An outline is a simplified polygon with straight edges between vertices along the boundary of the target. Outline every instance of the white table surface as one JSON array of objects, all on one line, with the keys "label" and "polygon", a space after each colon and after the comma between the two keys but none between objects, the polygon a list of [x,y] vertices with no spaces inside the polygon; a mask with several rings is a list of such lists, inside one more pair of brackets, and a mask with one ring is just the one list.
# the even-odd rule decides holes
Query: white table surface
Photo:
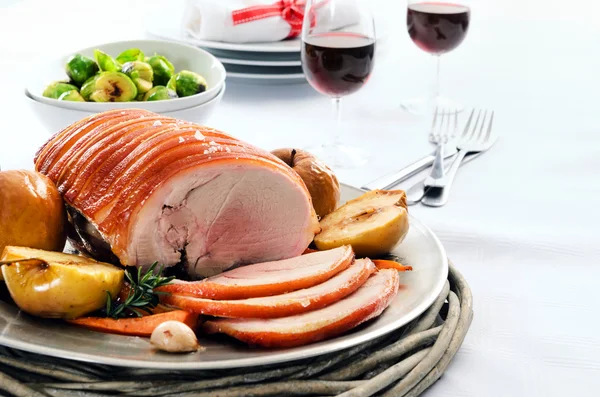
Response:
[{"label": "white table surface", "polygon": [[[411,207],[410,211],[430,226],[443,242],[450,257],[473,288],[475,317],[462,348],[442,379],[424,394],[428,397],[573,396],[598,396],[600,392],[600,331],[598,285],[600,278],[600,110],[600,7],[597,2],[547,0],[493,0],[474,3],[470,32],[462,46],[442,59],[443,91],[471,106],[493,108],[496,112],[495,129],[502,138],[489,153],[460,170],[449,204],[443,208]],[[3,169],[32,167],[33,153],[50,136],[24,105],[23,88],[33,62],[103,42],[145,37],[143,14],[155,2],[106,0],[101,2],[0,0],[0,164]],[[433,77],[433,61],[411,43],[405,31],[405,1],[377,0],[378,22],[388,36],[378,47],[377,64],[372,78],[363,90],[343,101],[344,135],[373,152],[373,162],[359,170],[339,172],[340,180],[357,186],[408,163],[432,149],[426,141],[426,123],[398,109],[401,99],[426,91]],[[305,145],[319,139],[327,127],[331,109],[328,101],[306,85],[267,87],[229,84],[224,100],[209,124],[264,148]]]}]

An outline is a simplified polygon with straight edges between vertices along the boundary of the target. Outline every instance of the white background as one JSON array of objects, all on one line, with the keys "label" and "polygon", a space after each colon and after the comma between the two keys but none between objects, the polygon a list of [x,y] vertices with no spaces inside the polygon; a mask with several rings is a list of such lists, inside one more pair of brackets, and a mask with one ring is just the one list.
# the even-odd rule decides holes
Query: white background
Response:
[{"label": "white background", "polygon": [[[443,378],[426,393],[426,397],[575,396],[598,396],[600,392],[600,331],[598,285],[600,278],[600,48],[600,3],[593,1],[473,1],[470,32],[461,47],[442,58],[442,91],[470,105],[496,110],[495,131],[502,137],[492,151],[461,169],[448,205],[438,209],[415,206],[409,210],[433,229],[445,244],[449,256],[470,282],[475,298],[475,318],[465,343]],[[50,136],[26,107],[22,90],[38,62],[103,42],[145,37],[144,16],[156,1],[48,1],[0,0],[0,165],[3,169],[32,167],[33,153]],[[386,36],[378,46],[375,74],[363,90],[343,101],[344,137],[370,150],[374,158],[366,168],[339,173],[342,181],[358,186],[406,164],[432,150],[426,139],[427,123],[399,110],[400,100],[430,90],[434,70],[432,59],[413,45],[405,32],[405,1],[373,0],[379,30]],[[307,85],[268,87],[229,84],[223,101],[209,124],[266,149],[285,146],[302,146],[320,139],[327,128],[332,111],[327,100]]]}]

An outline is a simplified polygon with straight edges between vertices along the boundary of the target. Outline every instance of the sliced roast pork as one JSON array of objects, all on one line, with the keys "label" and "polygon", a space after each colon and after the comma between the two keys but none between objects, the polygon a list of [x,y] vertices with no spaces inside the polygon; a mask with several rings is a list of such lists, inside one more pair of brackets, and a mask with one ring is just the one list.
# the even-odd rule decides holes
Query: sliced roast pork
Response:
[{"label": "sliced roast pork", "polygon": [[392,302],[399,289],[399,278],[397,270],[385,269],[376,272],[360,288],[350,295],[324,308],[293,316],[269,319],[231,319],[221,318],[208,321],[204,323],[204,330],[209,333],[223,333],[249,344],[265,347],[292,347],[306,344],[337,336],[378,315]]},{"label": "sliced roast pork", "polygon": [[335,249],[307,254],[289,259],[255,264],[237,268],[197,282],[190,282],[175,280],[170,284],[156,289],[160,291],[180,295],[219,300],[241,299],[276,295],[314,286],[327,280],[337,273],[347,268],[353,262],[354,256],[351,246],[343,246]]},{"label": "sliced roast pork", "polygon": [[319,228],[308,190],[301,179],[293,170],[271,154],[216,130],[137,109],[110,111],[91,116],[73,124],[55,135],[39,150],[35,161],[36,169],[55,182],[68,205],[89,222],[86,229],[97,233],[123,265],[147,266],[156,261],[167,266],[183,262],[192,277],[204,277],[216,274],[234,265],[283,259],[300,255],[307,247]]},{"label": "sliced roast pork", "polygon": [[235,300],[214,300],[175,295],[165,295],[160,299],[163,303],[171,305],[193,313],[203,314],[222,317],[245,318],[269,318],[284,317],[322,308],[336,302],[355,291],[366,282],[369,277],[376,269],[372,261],[368,259],[359,259],[349,267],[325,282],[312,287],[284,294],[266,297]]}]

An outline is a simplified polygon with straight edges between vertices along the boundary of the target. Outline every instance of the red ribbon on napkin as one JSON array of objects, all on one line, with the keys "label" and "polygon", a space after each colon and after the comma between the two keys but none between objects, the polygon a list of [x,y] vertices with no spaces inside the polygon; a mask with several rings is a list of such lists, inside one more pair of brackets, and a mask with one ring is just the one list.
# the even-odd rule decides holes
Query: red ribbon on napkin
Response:
[{"label": "red ribbon on napkin", "polygon": [[[271,5],[258,5],[236,10],[232,12],[233,24],[235,25],[269,17],[280,16],[290,25],[291,29],[288,38],[295,37],[301,34],[304,14],[305,0],[281,0]],[[314,25],[315,18],[313,13],[312,17],[311,26]]]}]

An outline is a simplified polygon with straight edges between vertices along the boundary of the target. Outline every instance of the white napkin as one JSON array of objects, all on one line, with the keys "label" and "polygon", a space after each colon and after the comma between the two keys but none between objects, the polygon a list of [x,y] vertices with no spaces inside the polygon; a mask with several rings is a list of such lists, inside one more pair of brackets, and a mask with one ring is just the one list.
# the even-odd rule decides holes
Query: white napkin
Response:
[{"label": "white napkin", "polygon": [[[250,7],[265,5],[270,6],[278,3],[278,0],[188,0],[184,15],[183,26],[184,32],[197,39],[202,40],[237,43],[266,42],[280,41],[289,37],[291,29],[290,24],[281,15],[277,15],[238,24],[234,25],[232,12]],[[357,23],[359,19],[359,11],[355,0],[343,0],[333,3],[325,0],[316,12],[316,28],[326,20],[330,28],[337,29]],[[332,3],[345,12],[337,12],[333,16],[330,14]]]}]

